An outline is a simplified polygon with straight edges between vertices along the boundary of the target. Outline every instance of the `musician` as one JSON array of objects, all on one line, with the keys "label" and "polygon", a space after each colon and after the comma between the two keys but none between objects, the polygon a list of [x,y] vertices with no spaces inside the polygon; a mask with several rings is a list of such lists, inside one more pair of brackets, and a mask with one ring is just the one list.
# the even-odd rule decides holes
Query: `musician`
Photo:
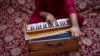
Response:
[{"label": "musician", "polygon": [[46,22],[51,23],[57,19],[65,18],[69,18],[71,21],[72,26],[69,30],[72,32],[72,36],[75,37],[79,37],[81,33],[80,28],[82,26],[83,18],[84,17],[82,17],[78,14],[77,13],[74,6],[74,1],[72,0],[34,0],[35,2],[35,8],[36,8],[31,17],[29,21],[29,24],[36,23],[44,21],[48,21]]}]

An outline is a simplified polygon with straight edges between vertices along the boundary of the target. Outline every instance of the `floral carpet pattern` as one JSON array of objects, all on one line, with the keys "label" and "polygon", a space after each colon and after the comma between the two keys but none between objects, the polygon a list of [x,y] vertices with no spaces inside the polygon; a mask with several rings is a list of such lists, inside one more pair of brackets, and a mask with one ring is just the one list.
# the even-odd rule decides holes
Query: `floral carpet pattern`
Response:
[{"label": "floral carpet pattern", "polygon": [[[32,0],[0,0],[0,56],[27,56],[26,51],[27,53],[27,48],[26,48],[23,30],[23,25],[27,23],[31,15],[35,8],[34,5],[34,1]],[[50,55],[48,56],[100,56],[100,0],[75,0],[75,5],[77,10],[84,18],[85,19],[83,23],[84,26],[81,28],[82,32],[82,37],[81,35],[80,40],[79,44],[81,45],[80,51],[79,49],[79,52],[73,51],[75,52],[65,53],[67,52],[58,54]]]}]

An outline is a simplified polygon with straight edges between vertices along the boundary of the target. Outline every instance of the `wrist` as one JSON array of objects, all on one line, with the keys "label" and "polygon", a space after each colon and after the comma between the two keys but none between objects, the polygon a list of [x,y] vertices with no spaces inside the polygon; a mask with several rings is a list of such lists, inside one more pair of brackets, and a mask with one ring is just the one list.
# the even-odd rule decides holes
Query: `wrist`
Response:
[{"label": "wrist", "polygon": [[50,13],[42,11],[40,14],[41,17],[46,18],[49,14],[50,16]]},{"label": "wrist", "polygon": [[79,26],[72,26],[72,28],[75,28],[80,29]]}]

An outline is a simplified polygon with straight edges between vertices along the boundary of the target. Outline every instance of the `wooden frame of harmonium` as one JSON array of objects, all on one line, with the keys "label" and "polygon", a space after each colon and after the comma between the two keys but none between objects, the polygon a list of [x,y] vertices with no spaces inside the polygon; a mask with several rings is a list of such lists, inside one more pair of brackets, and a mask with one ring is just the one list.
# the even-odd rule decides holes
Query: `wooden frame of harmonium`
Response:
[{"label": "wooden frame of harmonium", "polygon": [[50,25],[46,22],[42,22],[33,24],[30,24],[26,26],[26,31],[25,35],[26,37],[25,38],[28,44],[29,50],[31,52],[33,52],[28,55],[32,56],[34,53],[35,56],[40,55],[38,56],[43,55],[57,53],[61,52],[68,51],[78,50],[79,47],[77,39],[71,37],[71,32],[66,32],[67,29],[71,27],[71,24],[69,23],[69,19],[65,18],[64,19],[60,19],[55,21],[51,24]]}]

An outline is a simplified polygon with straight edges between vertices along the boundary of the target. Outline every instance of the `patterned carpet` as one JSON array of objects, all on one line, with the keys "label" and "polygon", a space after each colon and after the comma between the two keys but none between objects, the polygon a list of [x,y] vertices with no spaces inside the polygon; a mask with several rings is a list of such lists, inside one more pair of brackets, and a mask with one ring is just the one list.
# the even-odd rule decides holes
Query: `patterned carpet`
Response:
[{"label": "patterned carpet", "polygon": [[[0,0],[0,56],[28,56],[26,55],[27,49],[25,46],[25,42],[23,30],[23,25],[28,22],[28,21],[30,17],[30,16],[34,10],[35,9],[34,5],[34,1],[32,0]],[[76,51],[68,53],[63,53],[51,55],[49,56],[100,56],[100,0],[75,0],[75,5],[78,12],[83,16],[85,20],[83,24],[84,25],[81,29],[82,31],[82,35],[80,39],[80,43],[78,43],[82,46],[81,47],[78,53],[77,51]]]}]

